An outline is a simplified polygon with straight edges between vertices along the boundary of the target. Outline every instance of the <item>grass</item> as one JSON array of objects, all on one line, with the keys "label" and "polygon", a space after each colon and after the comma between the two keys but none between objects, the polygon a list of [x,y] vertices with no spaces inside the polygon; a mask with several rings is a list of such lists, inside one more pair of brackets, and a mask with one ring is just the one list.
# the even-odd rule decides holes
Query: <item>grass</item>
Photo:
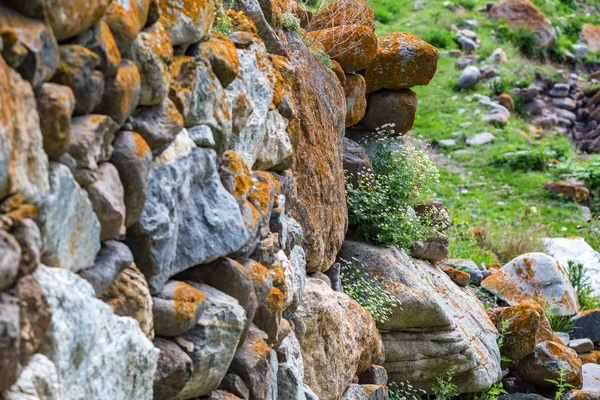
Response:
[{"label": "grass", "polygon": [[600,309],[600,298],[594,295],[594,290],[591,283],[587,268],[581,263],[570,260],[568,260],[567,272],[569,280],[574,288],[576,292],[581,311]]}]

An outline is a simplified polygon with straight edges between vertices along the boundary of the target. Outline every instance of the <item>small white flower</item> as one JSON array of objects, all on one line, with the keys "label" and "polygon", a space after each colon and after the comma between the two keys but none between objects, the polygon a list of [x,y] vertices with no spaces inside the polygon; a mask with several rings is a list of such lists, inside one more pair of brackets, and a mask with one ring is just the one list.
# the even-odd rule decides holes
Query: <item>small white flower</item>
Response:
[{"label": "small white flower", "polygon": [[562,227],[561,230],[563,232],[567,231],[567,227]]},{"label": "small white flower", "polygon": [[537,208],[534,206],[530,207],[530,209],[531,213],[536,214],[537,212]]}]

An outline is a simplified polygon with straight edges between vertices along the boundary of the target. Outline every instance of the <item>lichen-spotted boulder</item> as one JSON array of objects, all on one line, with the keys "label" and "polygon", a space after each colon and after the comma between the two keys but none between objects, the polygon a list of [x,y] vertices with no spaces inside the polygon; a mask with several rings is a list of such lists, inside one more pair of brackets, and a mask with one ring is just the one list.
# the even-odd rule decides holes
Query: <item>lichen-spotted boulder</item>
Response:
[{"label": "lichen-spotted boulder", "polygon": [[114,0],[110,3],[103,20],[108,24],[113,35],[117,46],[121,53],[127,53],[130,47],[137,35],[145,26],[150,8],[151,0]]},{"label": "lichen-spotted boulder", "polygon": [[214,19],[214,9],[215,5],[212,0],[159,0],[160,7],[162,12],[161,21],[167,29],[174,45],[182,45],[194,43],[205,39],[208,35]]},{"label": "lichen-spotted boulder", "polygon": [[375,29],[374,20],[375,20],[373,12],[368,4],[361,0],[336,0],[320,9],[310,20],[307,31],[320,30],[337,26],[348,25],[363,25],[373,30]]},{"label": "lichen-spotted boulder", "polygon": [[385,366],[390,381],[409,381],[414,387],[430,390],[439,377],[454,369],[452,381],[456,385],[459,393],[484,391],[501,378],[500,355],[496,341],[497,331],[480,302],[470,289],[457,286],[443,271],[427,262],[412,259],[395,247],[378,247],[359,242],[346,240],[339,254],[340,259],[360,263],[366,276],[378,282],[373,289],[377,291],[386,290],[398,304],[390,304],[391,314],[386,322],[378,322],[378,327],[382,335],[385,351]]},{"label": "lichen-spotted boulder", "polygon": [[586,43],[590,51],[596,52],[600,50],[600,26],[588,23],[586,23],[582,26],[580,34],[580,38],[583,43]]},{"label": "lichen-spotted boulder", "polygon": [[490,16],[496,20],[504,20],[513,29],[517,29],[521,28],[531,30],[536,36],[536,44],[543,49],[552,49],[556,43],[556,33],[549,19],[529,0],[504,0],[493,5],[489,11]]},{"label": "lichen-spotted boulder", "polygon": [[320,279],[308,278],[303,299],[292,319],[297,337],[300,344],[304,363],[304,381],[318,396],[320,400],[330,400],[339,399],[353,377],[365,371],[376,360],[382,356],[383,350],[381,340],[372,316],[354,300],[341,292],[334,292],[329,285]]},{"label": "lichen-spotted boulder", "polygon": [[359,74],[351,74],[346,76],[346,79],[344,84],[344,88],[346,99],[346,126],[352,126],[359,122],[363,117],[367,108],[366,93],[366,84],[363,76]]},{"label": "lichen-spotted boulder", "polygon": [[564,381],[577,389],[581,388],[583,383],[582,368],[582,364],[580,359],[575,351],[563,345],[550,341],[546,341],[536,345],[534,352],[520,361],[518,367],[519,376],[524,380],[536,386],[549,388],[553,388],[555,385],[547,380],[560,380],[560,375],[561,371],[565,373]]},{"label": "lichen-spotted boulder", "polygon": [[410,34],[402,32],[395,32],[381,36],[378,40],[377,58],[367,69],[365,75],[368,93],[382,88],[395,90],[408,88],[419,85],[427,85],[433,77],[437,69],[437,64],[439,56],[439,51],[428,43]]},{"label": "lichen-spotted boulder", "polygon": [[520,256],[511,261],[500,270],[482,281],[482,287],[495,294],[512,305],[525,301],[532,300],[550,309],[553,314],[563,316],[576,314],[579,310],[579,306],[576,293],[568,279],[564,270],[555,259],[543,253],[529,253]]},{"label": "lichen-spotted boulder", "polygon": [[377,54],[377,39],[372,29],[363,25],[344,25],[310,32],[309,35],[323,45],[326,53],[334,60],[340,64],[345,72],[353,72],[362,70],[366,68],[374,61]]}]

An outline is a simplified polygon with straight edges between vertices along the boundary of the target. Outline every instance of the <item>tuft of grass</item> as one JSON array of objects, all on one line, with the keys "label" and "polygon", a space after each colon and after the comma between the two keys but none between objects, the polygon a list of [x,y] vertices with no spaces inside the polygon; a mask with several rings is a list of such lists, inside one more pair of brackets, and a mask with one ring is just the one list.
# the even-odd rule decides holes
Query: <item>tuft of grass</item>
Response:
[{"label": "tuft of grass", "polygon": [[564,332],[568,333],[568,332],[572,331],[574,324],[570,316],[559,316],[553,313],[548,306],[544,306],[544,315],[548,320],[553,331],[556,332]]},{"label": "tuft of grass", "polygon": [[439,49],[447,49],[458,48],[455,40],[455,36],[450,32],[437,26],[432,26],[425,31],[421,36],[421,38],[433,46]]},{"label": "tuft of grass", "polygon": [[581,311],[600,309],[600,298],[595,295],[586,267],[581,263],[569,259],[567,267],[567,273],[569,280],[576,292]]}]

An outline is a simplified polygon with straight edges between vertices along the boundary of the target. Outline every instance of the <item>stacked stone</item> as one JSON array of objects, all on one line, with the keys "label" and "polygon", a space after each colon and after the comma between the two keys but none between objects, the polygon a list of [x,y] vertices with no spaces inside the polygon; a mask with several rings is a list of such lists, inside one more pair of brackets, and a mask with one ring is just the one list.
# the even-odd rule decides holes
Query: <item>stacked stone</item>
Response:
[{"label": "stacked stone", "polygon": [[575,112],[577,119],[570,133],[570,137],[578,144],[581,150],[590,153],[595,153],[600,152],[600,95],[598,89],[594,89],[586,91],[577,91],[578,97],[576,103],[576,108]]},{"label": "stacked stone", "polygon": [[[303,12],[293,3],[244,0],[225,5],[230,34],[214,32],[215,4],[211,1],[141,0],[83,1],[8,0],[0,10],[0,230],[0,395],[11,400],[28,398],[245,399],[305,399],[315,395],[322,399],[340,399],[353,379],[383,359],[381,340],[371,315],[356,302],[315,276],[330,268],[343,241],[347,224],[341,148],[347,111],[343,87],[334,74],[302,42],[297,33],[281,30],[282,11]],[[379,374],[376,379],[362,378],[366,399],[388,396]]]}]

